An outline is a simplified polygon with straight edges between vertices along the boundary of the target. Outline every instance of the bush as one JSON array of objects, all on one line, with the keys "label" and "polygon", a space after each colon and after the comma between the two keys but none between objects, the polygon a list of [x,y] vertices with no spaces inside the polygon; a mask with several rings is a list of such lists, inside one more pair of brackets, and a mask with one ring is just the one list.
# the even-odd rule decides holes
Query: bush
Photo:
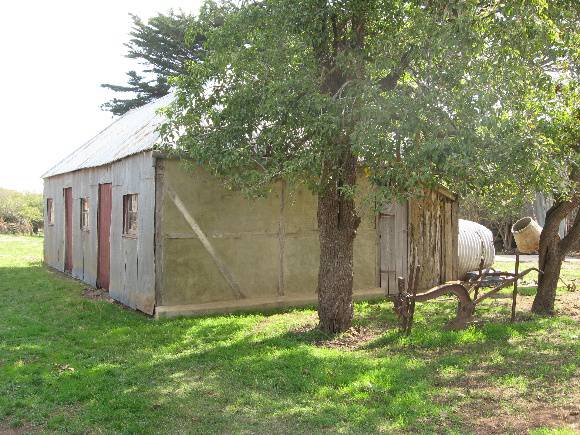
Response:
[{"label": "bush", "polygon": [[28,234],[37,233],[43,224],[43,206],[42,195],[31,193],[23,193],[4,189],[0,189],[0,233],[7,234]]},{"label": "bush", "polygon": [[11,222],[5,222],[0,219],[0,234],[25,234],[30,235],[35,233],[33,226],[28,222],[19,222],[15,223]]}]

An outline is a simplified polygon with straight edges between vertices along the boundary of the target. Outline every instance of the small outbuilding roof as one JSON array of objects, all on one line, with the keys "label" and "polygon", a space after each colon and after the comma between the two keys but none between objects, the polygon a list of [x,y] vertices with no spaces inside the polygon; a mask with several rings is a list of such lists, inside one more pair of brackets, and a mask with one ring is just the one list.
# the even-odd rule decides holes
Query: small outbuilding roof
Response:
[{"label": "small outbuilding roof", "polygon": [[42,175],[42,179],[82,169],[95,167],[111,163],[137,153],[153,149],[160,137],[158,129],[164,121],[164,117],[157,113],[159,109],[169,105],[174,97],[171,93],[143,106],[129,111],[120,117],[98,134]]}]

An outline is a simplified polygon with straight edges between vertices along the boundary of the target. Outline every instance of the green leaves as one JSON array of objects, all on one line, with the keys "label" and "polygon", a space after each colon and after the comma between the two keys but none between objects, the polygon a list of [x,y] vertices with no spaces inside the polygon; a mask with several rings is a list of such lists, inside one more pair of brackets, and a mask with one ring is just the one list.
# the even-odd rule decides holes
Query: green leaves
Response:
[{"label": "green leaves", "polygon": [[0,188],[0,222],[19,224],[25,224],[30,226],[36,230],[43,225],[43,200],[41,194],[27,193],[23,193]]},{"label": "green leaves", "polygon": [[121,115],[134,108],[139,107],[149,102],[168,94],[170,89],[169,80],[171,76],[185,73],[187,65],[192,62],[199,62],[205,55],[205,50],[203,46],[207,29],[207,24],[188,15],[171,11],[167,14],[160,13],[145,23],[137,15],[130,15],[133,22],[130,41],[125,44],[128,49],[127,57],[139,61],[144,67],[141,73],[134,71],[127,72],[127,85],[102,84],[101,86],[122,94],[124,98],[115,98],[103,104],[102,108],[116,115]]},{"label": "green leaves", "polygon": [[[568,2],[510,2],[482,6],[476,1],[458,2],[344,1],[268,0],[243,2],[239,5],[211,3],[203,9],[207,18],[220,9],[220,25],[207,32],[204,44],[208,54],[202,62],[190,62],[186,72],[173,81],[177,88],[177,101],[168,111],[170,119],[164,130],[167,143],[210,169],[232,186],[254,194],[265,194],[270,181],[280,178],[307,183],[316,192],[330,175],[340,179],[341,161],[351,151],[386,197],[412,196],[424,187],[442,184],[457,192],[467,192],[484,185],[509,185],[516,178],[533,189],[544,189],[573,157],[561,147],[566,138],[549,138],[546,122],[537,117],[548,87],[553,86],[548,72],[574,69],[578,46],[572,24],[579,10]],[[541,99],[531,96],[537,91]]]}]

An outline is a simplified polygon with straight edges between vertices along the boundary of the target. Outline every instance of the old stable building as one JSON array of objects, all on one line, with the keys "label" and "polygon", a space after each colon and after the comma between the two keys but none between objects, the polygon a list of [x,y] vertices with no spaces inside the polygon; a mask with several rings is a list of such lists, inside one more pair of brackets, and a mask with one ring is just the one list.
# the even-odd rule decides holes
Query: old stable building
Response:
[{"label": "old stable building", "polygon": [[[146,313],[167,316],[302,304],[316,301],[319,248],[316,218],[316,198],[305,189],[287,189],[283,183],[275,184],[267,198],[251,200],[236,192],[226,190],[219,181],[201,168],[187,169],[178,160],[166,158],[153,150],[159,139],[158,128],[164,119],[156,111],[170,102],[168,96],[126,114],[44,174],[45,224],[44,257],[46,264],[94,286],[105,288],[115,300]],[[369,211],[363,216],[354,247],[355,297],[364,298],[396,292],[396,276],[406,276],[413,255],[422,267],[420,290],[457,277],[457,204],[452,195],[442,190],[429,193],[419,201],[385,206],[379,216]]]}]

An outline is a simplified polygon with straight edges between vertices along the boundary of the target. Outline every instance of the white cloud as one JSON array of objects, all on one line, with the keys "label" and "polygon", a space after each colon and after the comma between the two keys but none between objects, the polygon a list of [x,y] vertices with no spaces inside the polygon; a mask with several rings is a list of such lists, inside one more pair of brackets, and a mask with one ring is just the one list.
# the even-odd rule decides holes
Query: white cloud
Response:
[{"label": "white cloud", "polygon": [[100,87],[101,83],[124,83],[126,70],[137,67],[134,62],[124,57],[126,50],[123,44],[127,41],[131,23],[128,13],[133,13],[145,18],[170,9],[197,12],[201,0],[102,0],[95,2],[65,0],[45,1],[4,1],[0,6],[3,24],[0,28],[0,52],[3,56],[0,71],[0,83],[2,87],[0,111],[0,187],[41,192],[42,186],[40,175],[109,124],[112,118],[110,113],[101,111],[100,105],[111,97],[112,93]]}]

